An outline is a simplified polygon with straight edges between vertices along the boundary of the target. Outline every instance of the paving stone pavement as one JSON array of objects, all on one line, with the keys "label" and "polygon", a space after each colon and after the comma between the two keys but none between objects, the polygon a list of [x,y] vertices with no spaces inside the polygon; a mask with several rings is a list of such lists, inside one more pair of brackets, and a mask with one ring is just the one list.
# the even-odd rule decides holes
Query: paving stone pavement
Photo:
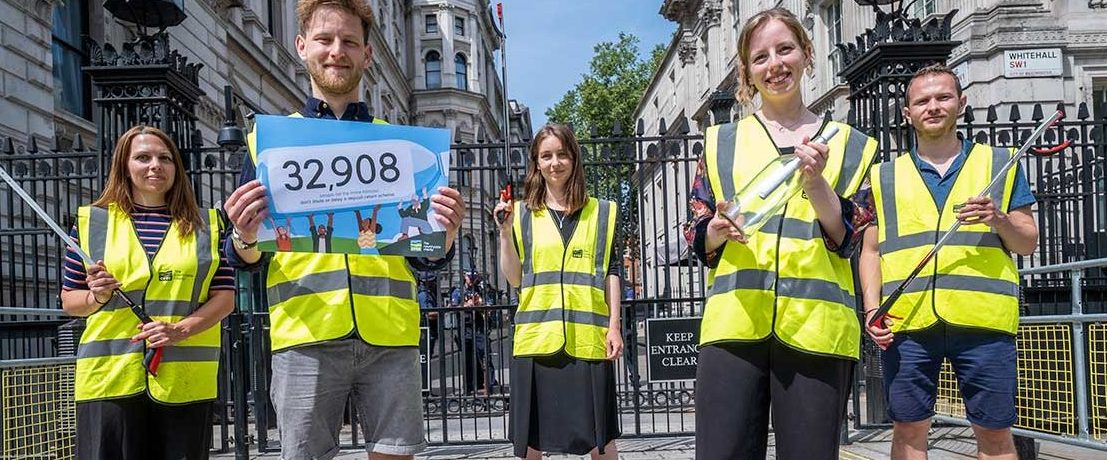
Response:
[{"label": "paving stone pavement", "polygon": [[[619,440],[620,460],[694,459],[695,448],[694,437],[665,437],[661,438],[639,438]],[[933,460],[955,460],[976,459],[975,446],[970,429],[958,427],[936,429],[931,435],[929,458]],[[840,447],[839,458],[843,460],[890,460],[891,430],[851,431],[851,443]],[[513,458],[511,446],[506,444],[489,444],[485,445],[466,445],[434,446],[415,458],[428,460],[469,459],[504,460]],[[1042,460],[1090,460],[1107,458],[1107,452],[1075,447],[1054,442],[1040,442],[1038,456]],[[359,460],[366,459],[365,451],[345,450],[335,458],[339,460]],[[587,456],[547,455],[547,459],[587,459]],[[252,451],[250,458],[280,458],[277,453],[258,454]],[[775,442],[770,434],[768,459],[775,459]],[[214,459],[234,459],[233,453],[212,455]]]}]

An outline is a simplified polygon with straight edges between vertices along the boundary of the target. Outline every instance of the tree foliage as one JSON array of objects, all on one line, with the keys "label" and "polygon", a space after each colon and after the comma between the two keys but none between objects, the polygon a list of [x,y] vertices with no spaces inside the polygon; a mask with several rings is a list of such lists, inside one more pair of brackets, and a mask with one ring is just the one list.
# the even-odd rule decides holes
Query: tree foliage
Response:
[{"label": "tree foliage", "polygon": [[617,120],[622,126],[625,134],[633,131],[633,113],[659,64],[665,50],[661,44],[654,47],[648,59],[639,58],[638,38],[634,34],[620,33],[616,42],[602,42],[595,45],[589,73],[582,74],[581,81],[565,94],[559,102],[545,112],[550,122],[570,123],[577,128],[577,134],[582,138],[589,138],[593,128],[600,137],[613,136],[613,127]]}]

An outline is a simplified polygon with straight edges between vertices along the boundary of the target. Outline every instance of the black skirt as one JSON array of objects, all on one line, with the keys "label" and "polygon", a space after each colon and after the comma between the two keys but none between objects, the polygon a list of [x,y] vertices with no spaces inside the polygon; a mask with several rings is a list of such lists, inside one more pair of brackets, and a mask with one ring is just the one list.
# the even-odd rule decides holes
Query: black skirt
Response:
[{"label": "black skirt", "polygon": [[540,451],[581,455],[585,455],[595,448],[600,449],[621,435],[613,363],[609,361],[585,361],[561,353],[547,357],[514,357],[511,366],[511,395],[509,435],[513,442],[515,456],[525,458],[528,446]]}]

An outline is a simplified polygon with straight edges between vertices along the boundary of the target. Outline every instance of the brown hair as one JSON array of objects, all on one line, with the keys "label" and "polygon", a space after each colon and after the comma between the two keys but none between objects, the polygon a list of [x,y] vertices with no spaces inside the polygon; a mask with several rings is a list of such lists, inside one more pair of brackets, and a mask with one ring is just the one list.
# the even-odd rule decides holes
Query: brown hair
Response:
[{"label": "brown hair", "polygon": [[299,0],[297,4],[297,15],[299,27],[299,35],[304,36],[310,25],[315,13],[322,8],[335,8],[357,16],[360,20],[363,28],[363,40],[368,43],[369,32],[370,28],[373,24],[373,12],[367,1],[363,0]]},{"label": "brown hair", "polygon": [[128,164],[134,139],[140,135],[152,135],[158,138],[165,144],[171,155],[175,166],[173,184],[166,193],[166,200],[171,218],[178,226],[179,235],[183,237],[189,235],[202,224],[199,207],[197,203],[179,151],[172,139],[162,131],[150,126],[138,125],[128,130],[117,140],[113,152],[108,180],[101,195],[92,205],[105,208],[114,203],[128,215],[133,214],[135,207],[133,196],[133,184],[130,178]]},{"label": "brown hair", "polygon": [[948,67],[941,63],[933,63],[918,70],[912,77],[905,88],[905,102],[910,103],[909,92],[910,88],[915,81],[926,76],[937,75],[947,75],[951,77],[955,84],[956,94],[959,98],[962,94],[961,82],[958,76]]},{"label": "brown hair", "polygon": [[566,195],[568,208],[567,213],[571,213],[583,208],[587,200],[587,194],[580,146],[574,133],[569,127],[559,124],[547,124],[538,131],[531,142],[526,176],[524,182],[524,199],[529,209],[534,210],[545,209],[546,187],[545,180],[538,168],[538,157],[540,144],[548,137],[552,136],[557,138],[568,153],[573,163],[572,171],[568,180]]},{"label": "brown hair", "polygon": [[775,7],[755,14],[746,21],[739,35],[738,46],[739,61],[738,66],[738,87],[736,94],[737,100],[743,104],[750,104],[758,91],[751,81],[748,69],[750,56],[749,44],[753,34],[772,20],[777,20],[783,23],[793,34],[806,55],[811,61],[811,68],[813,68],[813,43],[798,19],[791,11],[783,7]]}]

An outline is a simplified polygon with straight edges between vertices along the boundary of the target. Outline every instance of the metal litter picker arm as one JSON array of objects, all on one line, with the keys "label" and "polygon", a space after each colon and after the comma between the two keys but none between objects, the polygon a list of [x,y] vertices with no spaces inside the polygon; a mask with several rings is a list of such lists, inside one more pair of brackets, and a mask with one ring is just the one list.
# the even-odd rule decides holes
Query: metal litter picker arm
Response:
[{"label": "metal litter picker arm", "polygon": [[[0,177],[54,232],[64,242],[66,246],[75,251],[86,265],[93,265],[96,263],[91,258],[34,200],[27,192],[20,187],[4,168],[0,166]],[[143,364],[146,370],[152,375],[157,376],[157,369],[162,359],[163,347],[147,348],[144,355]],[[114,296],[120,297],[143,324],[153,322],[149,315],[117,287],[113,292]]]}]

